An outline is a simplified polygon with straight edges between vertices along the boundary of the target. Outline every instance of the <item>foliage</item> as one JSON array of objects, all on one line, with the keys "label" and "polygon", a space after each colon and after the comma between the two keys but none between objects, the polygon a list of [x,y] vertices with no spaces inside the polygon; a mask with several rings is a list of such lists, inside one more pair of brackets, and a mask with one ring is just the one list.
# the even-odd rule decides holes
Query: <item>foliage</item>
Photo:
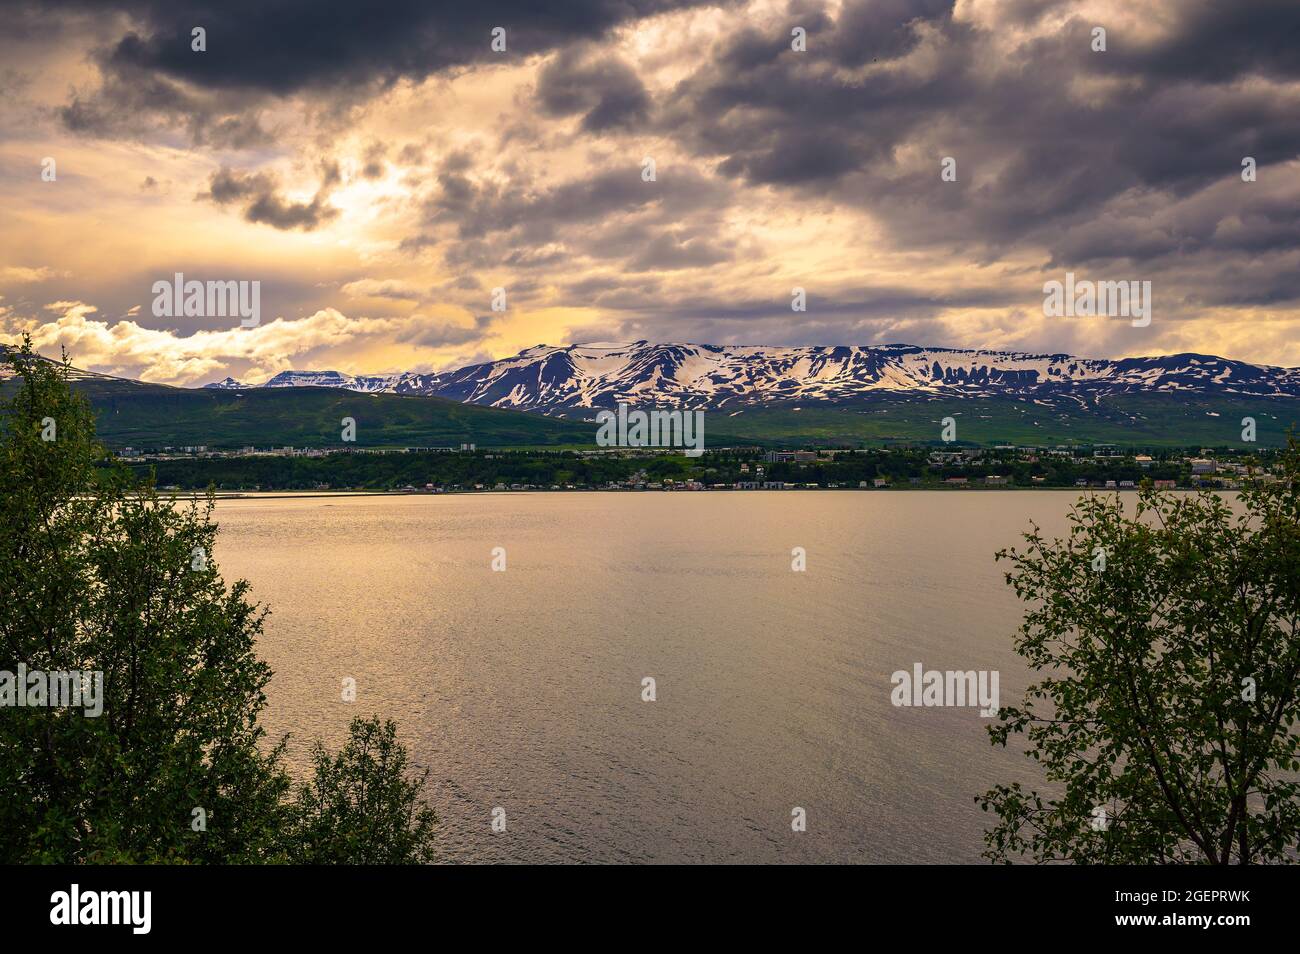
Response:
[{"label": "foliage", "polygon": [[[179,509],[106,458],[95,438],[92,411],[67,385],[68,368],[39,358],[28,343],[7,357],[20,385],[0,410],[0,618],[0,672],[101,672],[102,714],[90,715],[85,707],[0,707],[0,862],[259,862],[298,857],[299,807],[282,764],[284,741],[270,745],[259,723],[271,670],[254,652],[266,613],[248,600],[248,583],[224,584],[214,558],[213,499]],[[366,802],[334,818],[332,803],[313,816],[312,852],[327,853],[321,830],[332,832],[347,846],[336,858],[428,859],[431,833],[428,811],[411,813],[409,803]],[[383,757],[368,768],[403,773],[407,763],[389,725],[380,741]],[[414,799],[417,784],[382,776],[370,784]],[[369,744],[373,734],[368,728],[343,748]],[[356,771],[356,762],[339,756],[338,769]],[[366,815],[370,808],[403,812],[382,817]],[[419,823],[401,839],[398,835],[409,818]]]},{"label": "foliage", "polygon": [[1024,536],[1028,547],[998,553],[1013,566],[1006,579],[1030,608],[1015,643],[1016,651],[1046,678],[1029,688],[1021,707],[1004,708],[990,732],[994,744],[1006,745],[1010,735],[1023,733],[1054,794],[1025,791],[1019,784],[999,785],[977,800],[1000,820],[986,835],[986,856],[993,860],[1071,861],[1078,863],[1257,863],[1294,859],[1300,837],[1296,774],[1300,770],[1295,723],[1300,706],[1300,451],[1293,440],[1283,459],[1280,480],[1251,483],[1235,508],[1219,495],[1141,492],[1133,516],[1114,495],[1092,495],[1077,503],[1066,539],[1046,541],[1036,526]]},{"label": "foliage", "polygon": [[351,723],[349,740],[334,757],[318,741],[313,748],[314,777],[299,791],[291,861],[309,864],[396,864],[433,861],[432,839],[436,816],[418,799],[428,771],[415,779],[408,778],[406,752],[396,741],[396,724],[373,717],[367,721],[357,717]]}]

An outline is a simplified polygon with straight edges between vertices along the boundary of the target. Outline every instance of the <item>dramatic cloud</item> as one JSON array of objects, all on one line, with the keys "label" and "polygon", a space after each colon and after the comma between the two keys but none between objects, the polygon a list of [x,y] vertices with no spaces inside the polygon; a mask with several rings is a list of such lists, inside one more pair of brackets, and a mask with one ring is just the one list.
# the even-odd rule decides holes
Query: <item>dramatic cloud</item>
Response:
[{"label": "dramatic cloud", "polygon": [[646,120],[650,105],[649,95],[633,68],[623,59],[584,55],[581,51],[564,51],[542,70],[539,79],[538,100],[545,114],[558,117],[582,114],[582,129],[592,133],[617,127],[627,127]]},{"label": "dramatic cloud", "polygon": [[[342,2],[281,4],[250,0],[223,0],[219,3],[188,0],[144,0],[117,4],[141,24],[116,42],[105,60],[109,65],[146,69],[209,89],[256,89],[283,96],[309,87],[338,88],[345,85],[389,85],[400,79],[419,80],[434,73],[499,57],[489,46],[494,27],[507,30],[507,52],[526,58],[576,41],[600,36],[616,26],[674,8],[696,5],[668,0],[567,0],[562,4],[539,4],[530,0],[507,0],[489,3],[431,3],[426,0],[391,0],[379,7]],[[207,29],[207,56],[191,55],[191,32],[196,25]]]},{"label": "dramatic cloud", "polygon": [[[80,364],[95,366],[105,371],[165,383],[194,384],[238,370],[252,382],[264,380],[283,370],[294,368],[302,358],[314,358],[348,347],[360,348],[374,339],[433,345],[460,344],[477,338],[486,322],[482,320],[467,328],[419,315],[404,319],[349,318],[335,309],[325,309],[298,320],[277,319],[250,329],[230,328],[182,336],[170,331],[144,328],[132,319],[112,323],[92,318],[98,309],[81,302],[63,301],[48,304],[45,310],[58,313],[58,318],[29,329],[35,346],[44,353],[59,354],[61,347],[78,356]],[[17,344],[22,335],[0,333],[0,344]],[[341,370],[361,370],[340,365]]]},{"label": "dramatic cloud", "polygon": [[[819,345],[903,342],[1116,356],[1194,350],[1300,366],[1300,5],[1292,0],[836,0],[489,2],[457,5],[401,0],[382,5],[127,0],[113,4],[19,2],[9,10],[0,44],[0,205],[0,331],[37,330],[76,347],[80,363],[189,382],[326,361],[344,371],[444,366],[549,341],[636,339]],[[253,335],[204,316],[155,320],[148,309],[150,283],[178,272],[214,279],[263,280],[263,306],[278,331]],[[1069,270],[1096,279],[1152,281],[1153,323],[1046,318],[1041,287]],[[793,289],[804,289],[808,311],[791,312]],[[275,341],[283,354],[248,350],[250,342]],[[506,50],[491,48],[495,27],[506,30]],[[193,49],[193,28],[205,29],[205,51]],[[46,302],[81,303],[55,315]]]},{"label": "dramatic cloud", "polygon": [[339,212],[325,203],[330,191],[339,181],[338,165],[331,165],[325,171],[321,186],[309,202],[291,202],[278,195],[276,179],[268,173],[243,173],[223,167],[211,177],[208,192],[200,197],[209,199],[219,205],[242,204],[244,217],[250,222],[268,224],[278,229],[299,229],[310,231],[336,216]]}]

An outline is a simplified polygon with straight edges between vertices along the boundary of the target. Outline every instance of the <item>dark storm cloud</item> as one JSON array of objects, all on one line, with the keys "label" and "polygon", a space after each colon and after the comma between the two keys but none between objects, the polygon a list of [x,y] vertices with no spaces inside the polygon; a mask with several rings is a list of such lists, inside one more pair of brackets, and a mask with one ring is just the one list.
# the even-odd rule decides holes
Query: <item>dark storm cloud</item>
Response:
[{"label": "dark storm cloud", "polygon": [[640,251],[629,261],[629,267],[638,271],[667,270],[704,267],[727,261],[732,257],[730,250],[722,247],[705,236],[695,236],[683,235],[682,230],[672,229],[658,234],[647,242],[642,241]]},{"label": "dark storm cloud", "polygon": [[575,340],[627,340],[690,341],[727,344],[804,345],[816,343],[879,344],[906,341],[914,332],[916,322],[928,321],[952,308],[1012,307],[1016,302],[1016,290],[998,287],[928,294],[900,286],[846,289],[833,298],[811,293],[807,311],[793,321],[788,298],[750,296],[737,300],[707,295],[682,296],[679,300],[666,300],[658,283],[639,285],[611,278],[607,281],[588,281],[565,290],[572,295],[585,294],[588,303],[617,313],[605,326],[575,329]]},{"label": "dark storm cloud", "polygon": [[367,148],[362,158],[360,173],[363,178],[372,180],[381,178],[384,174],[386,168],[385,163],[388,148],[382,143],[377,141],[371,143]]},{"label": "dark storm cloud", "polygon": [[262,126],[252,99],[246,94],[223,96],[197,94],[164,77],[157,76],[145,70],[130,69],[106,73],[102,85],[93,91],[76,92],[58,112],[63,124],[72,131],[93,136],[146,138],[153,132],[157,121],[168,127],[182,129],[196,145],[243,149],[258,147],[271,142],[271,136]]},{"label": "dark storm cloud", "polygon": [[[648,314],[670,320],[688,321],[701,315],[736,321],[762,321],[800,325],[807,321],[906,316],[915,317],[930,317],[951,308],[976,308],[1005,307],[1017,302],[1019,291],[1002,286],[994,286],[930,293],[901,286],[874,286],[839,289],[835,296],[822,295],[814,288],[808,290],[807,311],[799,314],[799,321],[791,322],[790,297],[777,294],[762,296],[751,295],[735,300],[714,295],[690,295],[679,301],[668,303],[656,298],[646,298],[639,307]],[[624,307],[630,306],[632,302],[625,300]]]},{"label": "dark storm cloud", "polygon": [[537,99],[544,113],[557,118],[584,113],[581,125],[586,131],[595,132],[616,127],[626,127],[645,120],[650,109],[650,99],[639,77],[629,63],[614,57],[592,57],[579,50],[569,50],[561,53],[542,70],[538,84]]},{"label": "dark storm cloud", "polygon": [[[116,10],[127,14],[135,26],[112,44],[103,61],[111,69],[146,69],[208,89],[254,89],[280,96],[311,88],[336,88],[343,85],[388,85],[401,78],[418,79],[451,68],[508,56],[515,60],[600,35],[620,24],[673,9],[702,5],[696,0],[570,0],[556,4],[540,4],[532,0],[496,0],[489,2],[450,0],[389,0],[383,3],[243,0],[122,0],[118,2],[28,4],[54,15],[69,8],[100,11]],[[507,29],[507,54],[497,54],[490,49],[491,30],[497,26]],[[198,25],[207,31],[207,53],[191,51],[191,30]]]},{"label": "dark storm cloud", "polygon": [[322,184],[310,202],[303,203],[287,200],[279,194],[277,180],[268,173],[248,173],[223,167],[211,176],[208,191],[196,197],[210,200],[218,205],[238,204],[242,206],[245,219],[251,222],[267,224],[277,229],[311,231],[338,215],[338,211],[327,203],[328,194],[339,183],[340,175],[337,164],[329,163],[324,166]]},{"label": "dark storm cloud", "polygon": [[[951,43],[939,73],[917,76],[898,67],[877,72],[864,80],[850,79],[836,69],[859,57],[852,46],[861,39],[854,37],[837,47],[835,41],[847,28],[842,21],[808,34],[809,52],[792,52],[788,34],[775,38],[753,26],[740,29],[672,92],[662,127],[701,155],[719,158],[721,172],[757,184],[789,185],[810,182],[832,183],[857,170],[887,160],[894,146],[934,120],[937,111],[970,98],[970,90],[963,89],[972,51],[961,41]],[[913,31],[921,20],[909,20],[904,30]],[[954,35],[965,36],[966,28],[953,28]]]},{"label": "dark storm cloud", "polygon": [[[518,63],[530,56],[600,37],[619,25],[678,8],[706,5],[709,0],[566,0],[564,4],[543,5],[527,0],[464,3],[441,0],[391,0],[381,3],[232,0],[119,0],[105,3],[51,1],[18,3],[6,28],[12,37],[30,29],[58,30],[61,18],[99,17],[109,42],[87,53],[100,66],[101,86],[75,92],[60,113],[67,128],[94,136],[145,138],[156,124],[185,130],[195,144],[245,149],[272,143],[274,133],[263,128],[259,112],[280,97],[301,93],[317,96],[323,116],[337,116],[397,83],[483,63]],[[631,120],[645,105],[637,96],[634,74],[599,71],[595,78],[613,83],[606,95],[598,95],[586,120],[592,130]],[[506,53],[491,50],[492,29],[506,29]],[[204,52],[192,50],[192,31],[199,26],[206,31]]]},{"label": "dark storm cloud", "polygon": [[891,59],[910,52],[917,44],[916,24],[921,21],[944,20],[950,17],[953,0],[873,0],[871,3],[847,4],[828,42],[830,55],[842,66],[855,67],[880,59]]},{"label": "dark storm cloud", "polygon": [[[1195,0],[1164,6],[1142,39],[1112,24],[1105,53],[1090,50],[1092,23],[1070,18],[1052,33],[1039,33],[1006,52],[1002,24],[989,30],[952,19],[952,0],[850,0],[834,22],[791,14],[786,22],[809,21],[807,53],[791,51],[787,33],[751,26],[731,34],[666,98],[658,126],[740,185],[778,187],[870,211],[903,245],[960,247],[991,259],[1020,244],[1048,248],[1057,258],[1125,251],[1138,259],[1174,253],[1209,239],[1173,216],[1158,233],[1112,210],[1154,190],[1172,203],[1239,176],[1242,156],[1254,156],[1265,175],[1300,154],[1300,112],[1294,91],[1266,84],[1300,78],[1300,2],[1273,0],[1252,4]],[[1058,5],[1018,1],[997,8],[1007,29],[1032,23]],[[1073,229],[1106,215],[1112,248],[1071,239]],[[939,161],[949,155],[958,159],[958,183],[940,182]],[[1250,192],[1224,195],[1219,219],[1229,217]],[[1286,246],[1291,240],[1285,225],[1269,224],[1268,233]],[[1269,221],[1268,209],[1255,209],[1254,216]]]},{"label": "dark storm cloud", "polygon": [[1300,251],[1300,182],[1290,183],[1290,188],[1270,188],[1268,184],[1250,184],[1231,180],[1179,206],[1163,206],[1151,199],[1114,204],[1087,221],[1076,224],[1058,242],[1053,266],[1076,261],[1127,260],[1172,263],[1180,257],[1215,254],[1228,257],[1238,253],[1253,258],[1266,254]]},{"label": "dark storm cloud", "polygon": [[502,264],[515,268],[527,269],[538,268],[549,268],[565,261],[567,257],[566,249],[559,246],[544,246],[537,249],[517,249],[512,251],[502,259]]},{"label": "dark storm cloud", "polygon": [[500,316],[491,314],[480,314],[474,318],[473,324],[467,327],[453,324],[443,321],[422,316],[414,316],[406,321],[402,329],[396,336],[396,341],[413,346],[430,347],[441,347],[466,344],[480,339]]},{"label": "dark storm cloud", "polygon": [[1204,83],[1220,83],[1249,73],[1284,78],[1300,78],[1300,5],[1291,0],[1187,0],[1175,6],[1174,28],[1147,45],[1117,43],[1113,49],[1120,69],[1157,77],[1188,79]]},{"label": "dark storm cloud", "polygon": [[[447,248],[444,258],[449,265],[483,267],[501,263],[526,268],[556,265],[576,257],[604,258],[627,255],[631,268],[694,268],[725,260],[730,252],[703,235],[731,195],[723,183],[689,169],[677,169],[652,182],[642,180],[640,163],[630,162],[592,176],[543,187],[522,178],[504,182],[473,178],[467,154],[452,154],[438,169],[438,191],[424,206],[427,227],[453,227],[458,240]],[[430,234],[407,239],[403,247],[413,249],[436,243]]]},{"label": "dark storm cloud", "polygon": [[[146,135],[160,125],[215,148],[283,147],[316,153],[334,141],[365,180],[394,179],[371,189],[375,246],[399,239],[412,267],[445,266],[446,293],[480,309],[487,286],[508,285],[513,299],[546,290],[548,305],[601,308],[632,337],[738,340],[800,343],[872,339],[911,319],[942,328],[954,312],[1039,310],[1044,270],[1155,280],[1159,306],[1258,307],[1300,302],[1300,0],[1146,0],[1083,17],[1074,0],[845,0],[841,5],[805,0],[690,18],[615,41],[610,32],[687,0],[582,0],[557,4],[393,3],[371,6],[300,2],[127,2],[106,16],[90,60],[101,68],[97,86],[57,95],[66,127],[95,136]],[[330,176],[310,200],[288,199],[260,156],[212,159],[235,164],[213,175],[202,197],[276,229],[315,229],[333,217]],[[518,68],[487,78],[505,97],[480,97],[475,75],[454,119],[429,109],[442,88],[419,90],[421,114],[353,109],[398,84],[502,64]],[[808,284],[814,307],[792,320],[787,295],[794,271]],[[854,288],[856,255],[866,275],[900,287]],[[639,161],[648,151],[659,159],[658,182],[643,182]],[[493,54],[488,41],[494,25],[508,29],[509,53]],[[87,3],[53,7],[76,10],[79,24],[113,6]],[[434,326],[423,341],[457,340],[467,328]],[[208,53],[190,52],[190,28],[206,27]],[[1259,182],[1240,180],[1242,156],[1258,160]],[[958,181],[941,181],[940,160],[957,159]],[[1107,27],[1107,51],[1091,50],[1091,29]],[[807,52],[790,49],[795,25],[807,31]],[[288,111],[299,109],[308,131],[296,129]],[[886,277],[915,261],[918,273]]]}]

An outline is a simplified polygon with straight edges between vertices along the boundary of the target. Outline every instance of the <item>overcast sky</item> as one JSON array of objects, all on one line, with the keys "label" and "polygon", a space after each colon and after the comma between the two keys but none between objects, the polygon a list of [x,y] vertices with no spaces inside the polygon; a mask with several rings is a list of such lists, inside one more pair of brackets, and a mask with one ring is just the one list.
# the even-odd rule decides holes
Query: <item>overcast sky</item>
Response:
[{"label": "overcast sky", "polygon": [[[64,345],[80,367],[191,386],[230,376],[256,382],[287,368],[372,372],[444,369],[542,344],[636,340],[777,345],[914,344],[1121,356],[1195,350],[1269,364],[1300,365],[1300,10],[1298,0],[871,0],[729,3],[617,0],[338,3],[263,0],[0,4],[0,342],[29,330],[47,355]],[[1043,283],[1072,272],[1080,279],[1151,281],[1154,319],[1142,329],[1123,318],[1044,317]],[[179,271],[188,279],[261,282],[261,326],[250,329],[227,317],[154,317],[152,284]],[[790,311],[793,287],[806,288],[807,312]],[[1243,182],[1242,158],[1256,160],[1257,181]],[[956,182],[941,178],[943,157],[956,160]],[[506,311],[490,308],[495,287],[506,288]],[[506,52],[492,50],[493,28],[505,28]],[[194,51],[193,28],[206,30],[206,51]],[[1106,51],[1094,51],[1094,27],[1105,28]],[[806,32],[806,52],[792,49],[795,27]]]}]

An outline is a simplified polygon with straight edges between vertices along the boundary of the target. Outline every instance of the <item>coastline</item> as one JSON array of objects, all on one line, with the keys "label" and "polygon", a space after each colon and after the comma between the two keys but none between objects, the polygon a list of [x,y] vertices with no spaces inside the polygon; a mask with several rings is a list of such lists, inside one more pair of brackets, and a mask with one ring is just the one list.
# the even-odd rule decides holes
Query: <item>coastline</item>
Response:
[{"label": "coastline", "polygon": [[[511,490],[450,490],[439,492],[413,491],[258,491],[218,492],[212,495],[215,500],[341,498],[368,497],[429,497],[544,494],[568,495],[583,494],[638,494],[669,493],[687,495],[702,493],[734,493],[764,495],[776,493],[848,492],[859,493],[929,492],[942,493],[982,492],[1061,493],[1136,493],[1140,488],[1038,487],[973,486],[968,487],[908,486],[881,488],[811,488],[757,489],[719,488],[706,491],[692,490],[648,490],[597,488],[558,490],[543,488]],[[205,498],[207,494],[202,491],[160,491],[158,496],[173,499]],[[1216,488],[1173,488],[1161,492],[1195,493],[1201,490],[1224,493],[1235,493],[1239,490]]]}]

